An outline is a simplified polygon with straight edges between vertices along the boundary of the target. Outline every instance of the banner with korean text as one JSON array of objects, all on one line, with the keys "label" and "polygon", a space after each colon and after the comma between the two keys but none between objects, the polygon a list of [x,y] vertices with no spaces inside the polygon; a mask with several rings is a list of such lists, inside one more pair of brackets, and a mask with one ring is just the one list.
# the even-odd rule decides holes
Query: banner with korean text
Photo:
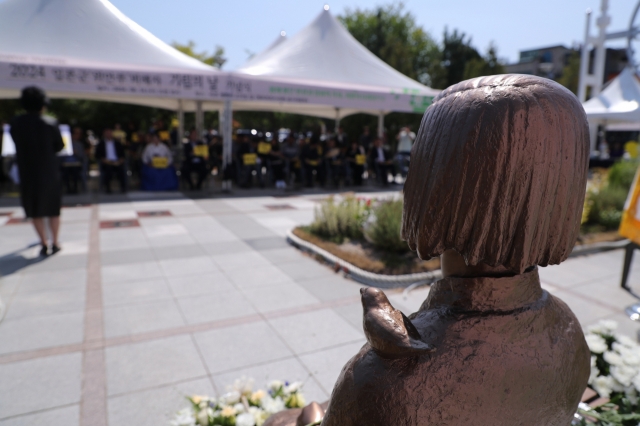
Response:
[{"label": "banner with korean text", "polygon": [[101,94],[124,97],[166,98],[211,101],[231,100],[236,101],[277,102],[320,105],[327,105],[338,108],[354,108],[368,110],[422,113],[432,102],[434,94],[405,89],[393,89],[361,86],[357,87],[313,81],[295,81],[271,79],[219,71],[205,74],[178,72],[174,73],[146,71],[120,71],[107,68],[103,69],[50,64],[36,64],[4,61],[0,60],[0,88],[18,90],[29,85],[36,85],[48,92],[64,92],[82,98],[82,94]]}]

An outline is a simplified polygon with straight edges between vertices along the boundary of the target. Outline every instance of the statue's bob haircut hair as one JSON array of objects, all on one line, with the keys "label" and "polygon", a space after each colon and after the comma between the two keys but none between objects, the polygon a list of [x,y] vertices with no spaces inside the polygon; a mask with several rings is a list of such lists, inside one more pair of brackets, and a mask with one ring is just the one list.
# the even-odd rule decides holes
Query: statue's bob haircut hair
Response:
[{"label": "statue's bob haircut hair", "polygon": [[483,263],[493,266],[501,265],[518,274],[532,265],[558,264],[567,258],[576,242],[585,195],[589,147],[588,125],[583,108],[573,94],[555,82],[534,76],[516,75],[499,75],[468,80],[450,87],[439,94],[425,113],[412,151],[410,168],[405,186],[402,236],[422,259],[438,256],[448,249],[454,249],[463,256],[468,266]]}]

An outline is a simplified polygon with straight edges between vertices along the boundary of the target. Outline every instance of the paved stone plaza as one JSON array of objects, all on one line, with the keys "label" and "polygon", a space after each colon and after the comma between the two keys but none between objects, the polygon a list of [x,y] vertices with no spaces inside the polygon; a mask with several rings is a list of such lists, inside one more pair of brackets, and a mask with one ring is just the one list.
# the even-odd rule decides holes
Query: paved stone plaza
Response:
[{"label": "paved stone plaza", "polygon": [[[0,297],[8,308],[0,326],[0,425],[97,426],[166,425],[174,412],[186,405],[184,394],[221,394],[241,376],[252,377],[259,388],[272,379],[302,380],[307,400],[327,400],[341,367],[364,344],[358,284],[335,273],[287,244],[284,236],[294,225],[309,223],[320,195],[293,197],[261,197],[194,200],[173,194],[163,201],[145,200],[141,194],[131,194],[126,201],[62,209],[62,252],[45,260],[37,259],[36,237],[30,224],[22,221],[20,208],[0,208]],[[619,321],[621,331],[634,335],[640,327],[625,317],[622,310],[635,300],[618,288],[623,255],[622,249],[593,255],[572,258],[561,265],[540,269],[543,286],[569,304],[584,326],[606,317]],[[417,289],[404,298],[401,291],[388,291],[393,304],[407,313],[417,310],[429,289]],[[640,261],[635,262],[630,283],[640,290]]]}]

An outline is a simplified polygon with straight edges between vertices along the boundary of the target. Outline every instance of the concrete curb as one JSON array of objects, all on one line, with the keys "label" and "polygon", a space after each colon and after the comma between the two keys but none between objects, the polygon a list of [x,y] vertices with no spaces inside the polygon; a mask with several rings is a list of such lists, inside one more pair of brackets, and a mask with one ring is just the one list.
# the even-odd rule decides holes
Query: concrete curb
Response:
[{"label": "concrete curb", "polygon": [[[400,275],[387,275],[377,274],[361,269],[350,263],[309,242],[302,239],[293,234],[293,230],[287,231],[287,241],[295,247],[303,251],[319,256],[337,270],[342,271],[344,275],[358,282],[371,286],[383,288],[414,288],[423,285],[429,284],[435,281],[442,279],[442,274],[441,270],[421,273]],[[596,243],[587,245],[576,246],[568,257],[575,257],[599,252],[624,248],[630,241],[625,239],[620,241]]]},{"label": "concrete curb", "polygon": [[440,270],[429,272],[400,275],[387,275],[377,274],[361,269],[350,263],[328,252],[317,246],[294,235],[292,231],[287,231],[287,241],[298,249],[320,256],[337,270],[344,272],[345,276],[350,278],[358,282],[371,286],[383,288],[393,288],[408,287],[415,284],[428,284],[442,278],[442,274]]}]

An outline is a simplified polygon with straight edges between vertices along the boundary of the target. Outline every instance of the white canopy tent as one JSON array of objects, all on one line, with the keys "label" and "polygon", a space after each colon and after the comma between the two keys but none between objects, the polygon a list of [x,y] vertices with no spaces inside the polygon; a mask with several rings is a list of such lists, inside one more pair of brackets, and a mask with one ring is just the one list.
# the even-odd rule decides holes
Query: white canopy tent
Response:
[{"label": "white canopy tent", "polygon": [[318,17],[298,33],[286,40],[265,50],[234,72],[237,75],[253,76],[252,82],[254,86],[270,86],[261,97],[243,101],[234,96],[233,108],[239,110],[263,110],[287,112],[339,119],[350,114],[361,112],[378,115],[393,111],[422,112],[439,92],[415,81],[395,70],[360,44],[336,18],[326,8]]},{"label": "white canopy tent", "polygon": [[287,40],[286,31],[281,31],[277,38],[262,51],[250,57],[250,59],[246,62],[244,66],[247,66],[255,62],[260,62],[260,59],[268,52],[272,50],[276,47],[282,43]]},{"label": "white canopy tent", "polygon": [[[615,125],[625,126],[640,125],[640,82],[631,67],[626,67],[618,76],[608,83],[606,87],[596,96],[583,103],[584,108],[591,127],[596,127],[602,125],[609,127],[613,130]],[[596,140],[593,137],[591,143],[591,151],[595,149]]]},{"label": "white canopy tent", "polygon": [[129,103],[177,110],[181,107],[190,111],[198,108],[198,100],[210,102],[205,107],[218,108],[220,103],[212,102],[212,98],[217,98],[218,82],[221,72],[174,49],[128,18],[107,0],[6,0],[0,3],[0,98],[17,98],[21,88],[27,85],[37,85],[45,89],[51,98],[74,98]]},{"label": "white canopy tent", "polygon": [[357,42],[326,9],[307,27],[290,39],[281,38],[235,73],[221,72],[175,50],[126,17],[107,0],[6,0],[0,4],[0,98],[16,98],[22,86],[39,85],[53,98],[73,98],[130,103],[178,110],[180,118],[183,110],[196,110],[202,122],[202,109],[221,109],[224,101],[225,108],[221,115],[225,137],[225,159],[230,155],[231,131],[231,100],[235,109],[279,111],[339,119],[350,114],[362,112],[378,115],[381,129],[384,114],[393,111],[422,113],[438,92],[406,77],[386,64]]},{"label": "white canopy tent", "polygon": [[627,122],[640,122],[640,82],[630,67],[626,67],[621,73],[606,86],[599,95],[590,99],[583,104],[585,111],[590,122],[602,123]]}]

